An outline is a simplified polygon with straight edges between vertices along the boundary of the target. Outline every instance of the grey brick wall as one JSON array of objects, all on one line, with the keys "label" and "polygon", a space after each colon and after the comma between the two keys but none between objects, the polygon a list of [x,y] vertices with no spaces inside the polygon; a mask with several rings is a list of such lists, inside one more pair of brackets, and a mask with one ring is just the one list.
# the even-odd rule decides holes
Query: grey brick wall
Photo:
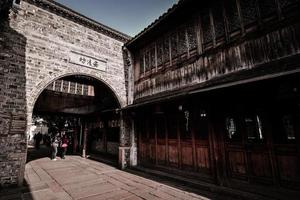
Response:
[{"label": "grey brick wall", "polygon": [[22,182],[23,171],[20,169],[24,168],[26,157],[26,136],[25,132],[26,128],[26,109],[25,86],[26,82],[25,71],[25,54],[26,38],[21,34],[10,28],[9,24],[5,20],[0,23],[0,187],[11,185],[16,185]]},{"label": "grey brick wall", "polygon": [[[31,1],[21,1],[20,6],[11,10],[8,22],[1,25],[0,42],[0,147],[0,185],[3,186],[22,183],[26,157],[26,130],[30,129],[33,107],[39,95],[48,84],[55,80],[68,75],[85,75],[93,77],[103,82],[114,92],[122,107],[127,105],[124,72],[124,61],[122,51],[123,42],[99,31],[87,27],[56,14],[39,6],[28,3]],[[71,51],[106,60],[108,66],[106,71],[102,71],[92,68],[83,67],[69,62]]]}]

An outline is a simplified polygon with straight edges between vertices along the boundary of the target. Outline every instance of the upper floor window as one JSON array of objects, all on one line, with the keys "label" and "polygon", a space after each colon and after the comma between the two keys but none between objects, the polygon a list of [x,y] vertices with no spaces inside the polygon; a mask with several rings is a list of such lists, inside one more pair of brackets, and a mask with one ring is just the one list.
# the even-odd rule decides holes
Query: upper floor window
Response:
[{"label": "upper floor window", "polygon": [[208,11],[207,11],[203,13],[201,20],[202,25],[203,39],[203,44],[205,45],[211,42],[212,42],[213,37],[212,36],[212,29],[211,25],[210,16]]},{"label": "upper floor window", "polygon": [[178,31],[178,54],[181,55],[187,52],[187,42],[186,33],[186,29],[185,27],[181,27]]},{"label": "upper floor window", "polygon": [[163,57],[165,62],[169,62],[170,60],[170,42],[169,37],[165,37],[164,42],[163,49],[164,47]]},{"label": "upper floor window", "polygon": [[215,34],[216,40],[217,40],[225,36],[225,28],[224,23],[223,8],[221,3],[219,3],[213,8],[212,12],[213,14],[213,18],[215,30]]},{"label": "upper floor window", "polygon": [[140,74],[143,74],[145,70],[144,67],[145,67],[144,60],[144,55],[142,52],[140,55],[139,65],[140,63]]},{"label": "upper floor window", "polygon": [[171,39],[171,53],[172,59],[176,57],[177,57],[178,53],[178,43],[177,36],[177,32],[173,32],[170,37]]},{"label": "upper floor window", "polygon": [[146,72],[150,70],[150,53],[148,49],[145,53],[145,70]]},{"label": "upper floor window", "polygon": [[253,23],[256,19],[257,21],[258,16],[257,11],[257,7],[256,0],[240,0],[240,5],[242,17],[243,22],[244,26],[249,25],[247,24]]},{"label": "upper floor window", "polygon": [[264,18],[269,16],[276,12],[277,6],[276,8],[275,0],[260,0],[258,1],[260,12],[261,17],[263,17]]},{"label": "upper floor window", "polygon": [[157,54],[157,66],[159,66],[163,64],[164,60],[164,49],[163,40],[159,40],[159,42],[158,40],[156,44]]},{"label": "upper floor window", "polygon": [[237,8],[236,0],[228,0],[226,6],[225,11],[226,9],[226,16],[228,24],[228,29],[229,33],[231,33],[240,30],[241,27],[240,24],[239,16]]},{"label": "upper floor window", "polygon": [[156,66],[156,56],[155,49],[155,45],[152,45],[149,52],[150,52],[150,68],[155,68]]},{"label": "upper floor window", "polygon": [[189,51],[193,50],[193,49],[197,48],[197,37],[196,30],[194,24],[195,23],[189,23],[188,27],[187,28],[188,45]]},{"label": "upper floor window", "polygon": [[280,7],[282,8],[286,8],[293,4],[297,3],[298,0],[279,0]]}]

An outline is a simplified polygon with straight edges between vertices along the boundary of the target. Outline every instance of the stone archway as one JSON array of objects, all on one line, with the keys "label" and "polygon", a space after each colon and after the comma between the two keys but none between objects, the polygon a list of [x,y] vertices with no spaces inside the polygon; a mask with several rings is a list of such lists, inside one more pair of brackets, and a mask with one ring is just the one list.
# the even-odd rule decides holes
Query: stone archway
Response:
[{"label": "stone archway", "polygon": [[82,72],[81,73],[77,72],[73,72],[75,73],[66,73],[56,76],[50,76],[45,78],[37,84],[37,86],[32,89],[27,96],[27,126],[26,130],[27,134],[30,129],[32,121],[32,116],[34,107],[37,100],[40,95],[45,89],[49,85],[53,82],[64,77],[73,76],[84,76],[93,78],[98,81],[105,85],[106,87],[110,89],[117,100],[121,108],[125,106],[126,106],[126,96],[122,95],[123,92],[120,92],[120,89],[116,88],[110,80],[104,80],[98,75],[90,74]]},{"label": "stone archway", "polygon": [[[120,133],[121,115],[119,111],[124,105],[120,96],[117,94],[115,89],[99,78],[85,73],[71,73],[60,76],[54,78],[39,89],[32,91],[32,104],[28,113],[27,134],[30,134],[30,138],[39,132],[48,137],[54,134],[65,132],[72,138],[72,145],[73,143],[72,153],[77,153],[84,152],[83,155],[86,156],[86,149],[89,153],[93,150],[109,153],[117,158],[120,143],[119,142]],[[99,143],[98,138],[93,138],[95,135],[95,131],[100,131],[98,135],[103,131],[105,132],[105,139],[99,142],[104,142],[105,148],[98,148]],[[33,125],[41,127],[36,119],[44,121],[47,125],[43,133],[42,129],[37,129]],[[72,125],[68,126],[62,126],[67,122]],[[98,124],[105,123],[104,127]],[[29,154],[29,161],[32,157]],[[47,128],[51,127],[51,131]]]}]

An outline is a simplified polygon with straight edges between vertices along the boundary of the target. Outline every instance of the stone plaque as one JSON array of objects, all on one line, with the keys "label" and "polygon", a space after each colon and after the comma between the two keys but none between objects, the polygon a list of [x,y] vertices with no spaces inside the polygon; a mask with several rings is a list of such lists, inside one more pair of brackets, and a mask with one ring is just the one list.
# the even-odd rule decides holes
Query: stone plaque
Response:
[{"label": "stone plaque", "polygon": [[100,59],[86,55],[76,52],[72,51],[70,53],[69,61],[70,63],[86,67],[93,68],[103,71],[106,71],[107,69],[107,60],[103,59]]}]

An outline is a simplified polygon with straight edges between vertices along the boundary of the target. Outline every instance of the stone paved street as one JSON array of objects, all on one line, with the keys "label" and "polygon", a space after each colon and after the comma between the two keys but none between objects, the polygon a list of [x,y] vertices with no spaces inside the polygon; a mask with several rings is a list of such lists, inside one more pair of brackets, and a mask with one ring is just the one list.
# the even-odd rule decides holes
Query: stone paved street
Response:
[{"label": "stone paved street", "polygon": [[26,166],[25,179],[28,185],[28,188],[21,191],[11,192],[11,195],[2,196],[0,199],[32,199],[36,200],[73,199],[91,200],[112,199],[132,199],[130,200],[140,199],[208,199],[207,198],[188,192],[154,181],[119,170],[117,168],[92,160],[82,158],[79,156],[68,156],[65,160],[59,159],[56,161],[52,161],[48,158],[41,158],[28,162]]}]

